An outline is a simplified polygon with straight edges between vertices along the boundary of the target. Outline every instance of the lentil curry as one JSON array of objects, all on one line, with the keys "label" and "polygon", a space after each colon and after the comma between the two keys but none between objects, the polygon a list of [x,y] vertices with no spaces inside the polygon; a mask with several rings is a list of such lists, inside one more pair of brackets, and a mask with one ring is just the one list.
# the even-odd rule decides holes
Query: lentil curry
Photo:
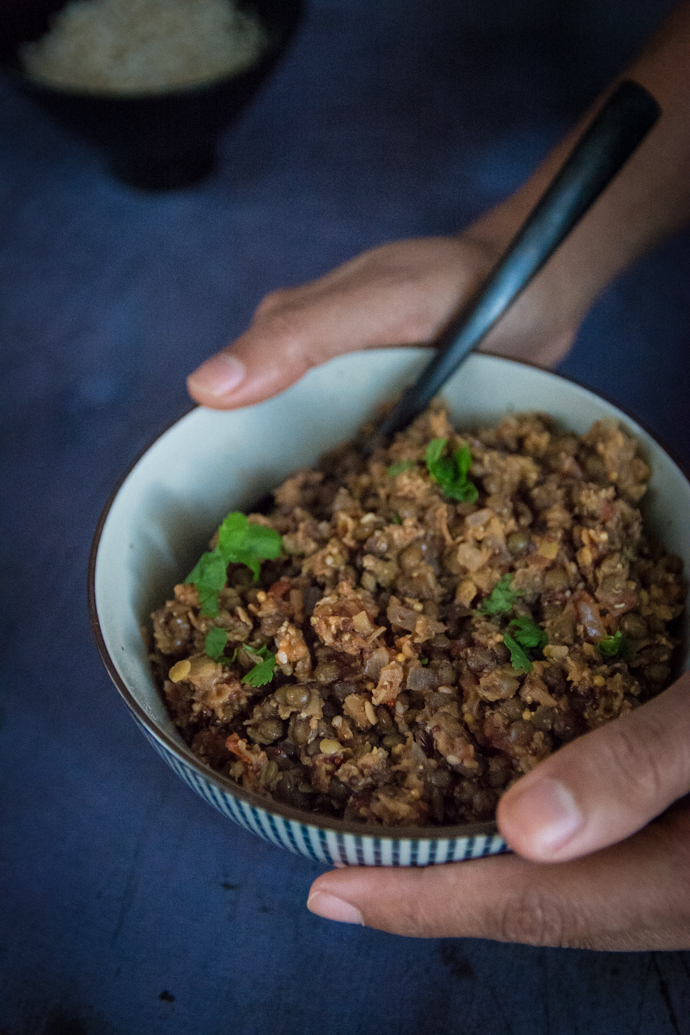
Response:
[{"label": "lentil curry", "polygon": [[580,438],[542,414],[508,415],[495,428],[457,432],[441,405],[434,405],[392,443],[365,459],[356,441],[334,450],[314,469],[297,471],[276,490],[272,515],[230,515],[186,583],[175,586],[174,599],[152,615],[155,648],[151,659],[172,718],[198,758],[254,793],[319,814],[379,825],[455,824],[490,819],[502,792],[562,744],[640,704],[669,685],[674,641],[668,626],[680,615],[685,591],[680,560],[646,538],[639,506],[651,473],[631,436],[614,422],[600,421]]}]

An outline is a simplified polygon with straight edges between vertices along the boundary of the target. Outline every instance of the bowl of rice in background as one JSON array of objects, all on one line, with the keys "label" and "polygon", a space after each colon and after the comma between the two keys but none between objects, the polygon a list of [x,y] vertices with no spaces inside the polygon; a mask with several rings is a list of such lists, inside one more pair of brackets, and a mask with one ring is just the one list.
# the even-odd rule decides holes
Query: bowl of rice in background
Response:
[{"label": "bowl of rice in background", "polygon": [[286,49],[302,12],[302,0],[9,0],[0,13],[0,61],[10,79],[45,110],[102,151],[112,172],[122,181],[145,190],[180,189],[196,183],[213,171],[218,134],[243,110]]},{"label": "bowl of rice in background", "polygon": [[[275,844],[319,862],[358,865],[427,865],[497,854],[507,849],[493,821],[410,824],[366,814],[365,821],[310,812],[233,775],[242,757],[249,763],[268,749],[259,735],[257,744],[229,736],[230,750],[239,751],[227,772],[220,772],[192,749],[173,719],[151,668],[151,615],[181,587],[228,511],[247,511],[269,490],[279,486],[294,471],[314,466],[321,454],[356,436],[359,427],[399,394],[426,364],[429,349],[381,349],[343,356],[313,370],[280,396],[238,411],[222,412],[195,408],[161,435],[132,465],[107,503],[94,539],[89,568],[89,605],[93,632],[104,664],[144,735],[182,780],[227,817]],[[635,421],[595,393],[560,376],[526,364],[475,353],[446,385],[441,396],[456,429],[490,428],[510,414],[541,413],[554,417],[556,431],[585,435],[595,421],[614,421],[637,441],[641,459],[633,463],[652,477],[641,504],[646,530],[690,570],[690,536],[686,522],[690,506],[690,482],[660,444]],[[666,683],[688,664],[687,610],[671,632],[680,639]],[[441,738],[424,749],[430,757],[444,751],[452,768],[462,771],[462,761],[450,756]],[[547,568],[551,557],[548,531],[537,543],[541,567]],[[539,702],[520,692],[530,720],[539,716]],[[381,740],[380,758],[406,751]],[[460,572],[457,599],[463,599],[469,578]],[[498,711],[503,703],[489,692],[485,707]],[[457,694],[463,691],[442,685],[434,696]],[[396,515],[391,518],[403,532],[410,519]],[[488,593],[488,582],[465,614]],[[483,448],[478,439],[471,445],[477,456]],[[428,479],[421,466],[415,478]],[[477,589],[481,576],[470,573]],[[484,471],[484,492],[491,491]],[[413,633],[405,634],[413,651]]]}]

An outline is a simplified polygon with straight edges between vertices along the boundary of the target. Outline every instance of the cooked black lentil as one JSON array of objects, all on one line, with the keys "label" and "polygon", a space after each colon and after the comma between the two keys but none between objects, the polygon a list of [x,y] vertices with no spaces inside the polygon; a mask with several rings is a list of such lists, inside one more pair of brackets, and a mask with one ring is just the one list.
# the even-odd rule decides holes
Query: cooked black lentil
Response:
[{"label": "cooked black lentil", "polygon": [[[639,506],[651,473],[631,436],[614,422],[598,421],[584,437],[559,429],[551,418],[542,414],[508,415],[494,428],[456,432],[441,405],[434,405],[388,447],[364,459],[356,441],[327,454],[317,468],[294,473],[275,491],[275,512],[250,518],[281,533],[285,555],[263,563],[258,584],[244,565],[230,564],[217,618],[201,617],[197,589],[189,584],[175,586],[174,599],[152,615],[155,651],[151,658],[171,715],[191,749],[208,765],[260,795],[317,813],[382,825],[451,824],[491,818],[501,793],[560,745],[642,703],[669,684],[674,640],[668,627],[681,613],[685,591],[680,560],[646,538]],[[475,503],[449,501],[424,464],[426,446],[433,438],[447,438],[451,450],[469,445],[478,497]],[[506,636],[517,618],[537,627],[546,642],[525,667],[516,667]],[[241,681],[257,660],[246,648],[275,650],[277,661],[272,683],[255,689]],[[204,653],[205,636],[212,627],[225,628],[234,663],[221,666]],[[492,590],[509,585],[509,610],[491,613]]]}]

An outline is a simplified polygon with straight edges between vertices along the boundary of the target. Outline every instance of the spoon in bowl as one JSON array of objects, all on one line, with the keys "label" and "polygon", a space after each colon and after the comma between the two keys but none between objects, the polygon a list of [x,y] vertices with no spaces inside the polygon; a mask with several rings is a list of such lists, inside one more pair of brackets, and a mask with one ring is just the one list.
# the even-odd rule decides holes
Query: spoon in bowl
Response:
[{"label": "spoon in bowl", "polygon": [[[372,439],[362,444],[362,451],[367,456],[418,416],[471,351],[476,348],[506,312],[613,179],[659,118],[662,110],[654,97],[636,81],[626,80],[619,85],[586,130],[493,269],[471,299],[451,321],[437,339],[437,351],[415,382],[405,390]],[[272,509],[273,493],[268,493],[251,510],[266,513]]]},{"label": "spoon in bowl", "polygon": [[370,454],[374,447],[404,428],[421,413],[469,353],[479,344],[515,301],[616,175],[659,118],[662,110],[654,97],[636,81],[626,80],[620,84],[586,130],[502,256],[473,297],[452,320],[437,339],[437,351],[419,377],[402,395],[365,450]]}]

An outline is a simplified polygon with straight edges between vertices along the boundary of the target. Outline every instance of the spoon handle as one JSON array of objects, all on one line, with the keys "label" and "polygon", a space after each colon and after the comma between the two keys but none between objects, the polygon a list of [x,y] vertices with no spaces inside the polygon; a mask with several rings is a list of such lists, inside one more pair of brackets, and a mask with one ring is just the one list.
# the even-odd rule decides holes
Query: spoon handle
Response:
[{"label": "spoon handle", "polygon": [[587,129],[503,255],[475,295],[442,333],[437,342],[438,350],[416,382],[407,389],[380,429],[377,438],[387,438],[405,427],[424,409],[469,352],[478,345],[538,272],[618,172],[658,119],[661,109],[654,97],[638,83],[629,80],[621,83]]}]

